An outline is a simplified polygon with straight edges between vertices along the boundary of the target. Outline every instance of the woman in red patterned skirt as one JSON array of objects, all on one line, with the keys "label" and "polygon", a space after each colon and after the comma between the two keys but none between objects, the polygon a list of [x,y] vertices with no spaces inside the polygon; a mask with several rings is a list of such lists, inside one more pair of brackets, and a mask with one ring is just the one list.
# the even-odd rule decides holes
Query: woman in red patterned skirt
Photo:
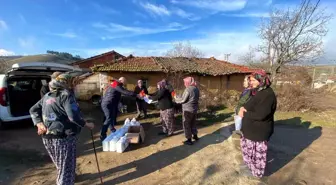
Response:
[{"label": "woman in red patterned skirt", "polygon": [[240,108],[239,116],[243,117],[242,124],[242,128],[243,136],[241,139],[241,143],[242,153],[245,164],[245,166],[242,166],[241,171],[243,175],[261,177],[264,175],[267,159],[268,142],[274,130],[274,115],[277,106],[277,102],[275,94],[271,87],[270,88],[271,83],[269,78],[265,71],[260,71],[253,73],[250,77],[250,82],[252,86],[252,97],[244,106]]}]

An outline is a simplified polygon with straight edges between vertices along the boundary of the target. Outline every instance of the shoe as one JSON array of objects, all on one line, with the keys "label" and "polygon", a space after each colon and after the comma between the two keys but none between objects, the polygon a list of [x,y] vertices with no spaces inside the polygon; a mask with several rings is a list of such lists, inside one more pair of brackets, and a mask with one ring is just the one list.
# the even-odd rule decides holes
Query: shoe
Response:
[{"label": "shoe", "polygon": [[239,164],[239,169],[242,170],[248,169],[247,170],[249,169],[247,165],[243,164],[241,164],[240,166]]},{"label": "shoe", "polygon": [[113,133],[116,132],[116,129],[114,128],[110,130],[112,134]]},{"label": "shoe", "polygon": [[247,177],[254,177],[251,171],[247,168],[248,169],[244,168],[239,170],[241,171],[240,172],[239,171],[240,175]]},{"label": "shoe", "polygon": [[106,139],[106,136],[100,136],[101,143],[102,142]]},{"label": "shoe", "polygon": [[196,135],[194,135],[193,138],[196,142],[197,141],[199,140],[199,137]]},{"label": "shoe", "polygon": [[160,132],[157,134],[163,136],[161,135],[166,135],[168,134],[164,132]]},{"label": "shoe", "polygon": [[169,134],[167,134],[167,137],[170,137],[176,135],[173,133]]},{"label": "shoe", "polygon": [[189,139],[183,142],[185,145],[193,145],[193,143],[191,139]]}]

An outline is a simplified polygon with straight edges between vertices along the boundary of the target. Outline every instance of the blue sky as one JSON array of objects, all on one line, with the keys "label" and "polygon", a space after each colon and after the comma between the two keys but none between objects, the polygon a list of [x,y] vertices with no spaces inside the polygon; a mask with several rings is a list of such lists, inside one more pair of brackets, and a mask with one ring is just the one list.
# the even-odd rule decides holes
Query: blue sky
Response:
[{"label": "blue sky", "polygon": [[[222,59],[224,54],[231,53],[231,61],[237,61],[238,57],[248,50],[249,46],[258,44],[257,26],[263,16],[267,16],[267,12],[274,6],[282,7],[295,6],[300,1],[276,0],[158,0],[126,0],[120,1],[112,0],[9,0],[0,0],[0,55],[21,54],[25,55],[43,53],[49,50],[65,51],[87,57],[113,50],[125,55],[131,54],[144,56],[153,55],[163,55],[175,42],[188,41],[194,46],[199,48],[207,55]],[[328,58],[336,57],[336,50],[331,43],[336,40],[335,31],[331,28],[336,28],[335,20],[330,23],[331,31],[325,40],[326,54]],[[323,0],[323,5],[328,7],[328,11],[335,11],[331,5],[332,0]]]}]

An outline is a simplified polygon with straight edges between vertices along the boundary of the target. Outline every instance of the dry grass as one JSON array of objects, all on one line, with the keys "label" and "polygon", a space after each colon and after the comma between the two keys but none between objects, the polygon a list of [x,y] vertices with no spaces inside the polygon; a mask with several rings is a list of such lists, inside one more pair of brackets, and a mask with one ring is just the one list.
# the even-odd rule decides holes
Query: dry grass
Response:
[{"label": "dry grass", "polygon": [[297,85],[286,85],[276,89],[276,93],[278,102],[278,109],[276,110],[283,111],[291,111],[312,112],[321,112],[336,109],[336,97],[329,92],[321,90],[312,89],[308,87]]}]

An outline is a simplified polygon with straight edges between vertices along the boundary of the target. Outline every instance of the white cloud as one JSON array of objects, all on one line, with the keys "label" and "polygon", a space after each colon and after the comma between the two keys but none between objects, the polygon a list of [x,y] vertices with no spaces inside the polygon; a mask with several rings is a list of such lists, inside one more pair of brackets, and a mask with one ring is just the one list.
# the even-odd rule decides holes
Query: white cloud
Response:
[{"label": "white cloud", "polygon": [[65,38],[76,38],[79,36],[77,34],[71,31],[67,31],[63,33],[50,33],[50,35],[53,35]]},{"label": "white cloud", "polygon": [[164,5],[160,5],[152,4],[148,2],[144,3],[145,2],[140,2],[140,5],[147,11],[153,15],[166,16],[172,15],[171,14],[171,13]]},{"label": "white cloud", "polygon": [[7,30],[8,29],[8,25],[7,24],[4,20],[0,20],[0,30]]},{"label": "white cloud", "polygon": [[110,33],[108,36],[103,36],[102,38],[103,40],[110,39],[129,37],[139,35],[155,34],[158,33],[169,32],[183,30],[190,28],[192,26],[185,26],[179,23],[173,22],[166,26],[160,27],[151,28],[139,27],[126,26],[124,25],[113,23],[106,24],[98,23],[93,24],[93,27],[102,29]]},{"label": "white cloud", "polygon": [[19,38],[18,40],[19,44],[22,48],[29,49],[33,49],[35,47],[36,39],[33,37],[29,37],[25,38]]},{"label": "white cloud", "polygon": [[[77,53],[81,56],[86,57],[90,57],[104,53],[114,50],[121,54],[125,56],[127,56],[131,54],[135,56],[162,56],[168,49],[170,45],[163,44],[159,43],[152,43],[148,42],[145,44],[149,46],[147,47],[143,47],[143,44],[137,44],[126,46],[114,46],[103,48],[90,48],[72,49],[67,49],[73,53]],[[154,46],[156,45],[157,47]]]},{"label": "white cloud", "polygon": [[244,8],[246,6],[247,0],[171,0],[171,3],[175,4],[179,4],[183,5],[190,6],[203,9],[207,9],[217,11],[223,11],[221,12],[229,11],[240,10]]},{"label": "white cloud", "polygon": [[179,8],[175,8],[171,11],[173,11],[173,13],[180,17],[188,19],[194,21],[201,19],[201,17],[199,16],[194,15],[196,14],[189,13]]},{"label": "white cloud", "polygon": [[[167,16],[176,15],[180,17],[188,19],[194,21],[194,20],[198,20],[201,18],[191,13],[189,13],[179,8],[174,7],[170,8],[165,7],[167,6],[157,4],[153,4],[148,2],[139,2],[140,6],[142,7],[149,13],[153,16]],[[134,1],[134,3],[138,3],[138,1]]]},{"label": "white cloud", "polygon": [[193,46],[199,49],[205,53],[206,57],[214,56],[216,58],[220,60],[224,60],[224,54],[231,54],[229,60],[230,62],[239,63],[239,57],[244,54],[249,50],[249,46],[260,42],[259,38],[255,32],[214,32],[205,34],[199,39],[185,40],[173,40],[165,42],[141,41],[124,44],[120,45],[120,44],[111,45],[105,48],[99,48],[77,49],[82,55],[88,57],[96,55],[109,51],[114,50],[124,55],[132,54],[136,56],[163,56],[173,45],[173,43],[182,42],[188,41]]},{"label": "white cloud", "polygon": [[267,12],[246,12],[244,13],[233,13],[231,14],[227,13],[221,14],[228,17],[252,17],[259,18],[266,17],[270,17],[270,14]]},{"label": "white cloud", "polygon": [[106,6],[103,6],[95,2],[92,2],[91,4],[94,9],[96,9],[97,12],[108,14],[117,14],[120,13],[116,10]]},{"label": "white cloud", "polygon": [[16,54],[12,51],[7,50],[3,49],[0,49],[0,56],[9,56],[14,55]]}]

